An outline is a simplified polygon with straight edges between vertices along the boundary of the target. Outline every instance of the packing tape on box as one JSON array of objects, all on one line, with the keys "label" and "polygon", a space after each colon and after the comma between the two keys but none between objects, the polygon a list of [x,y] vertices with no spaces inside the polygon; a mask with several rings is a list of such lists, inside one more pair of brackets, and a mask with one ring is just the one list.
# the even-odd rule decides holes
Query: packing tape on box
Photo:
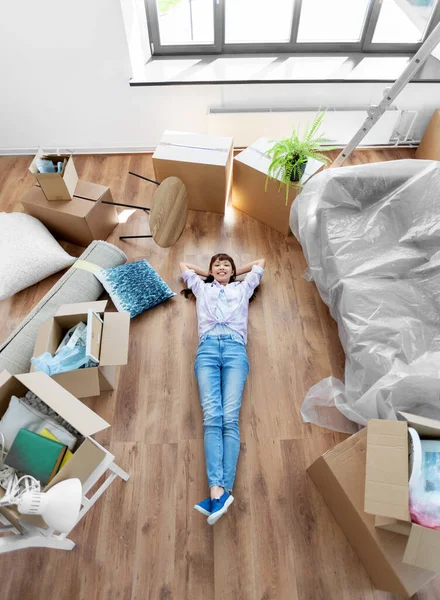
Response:
[{"label": "packing tape on box", "polygon": [[263,157],[270,158],[267,155],[267,150],[266,152],[262,152],[262,151],[254,147],[250,146],[246,149],[249,150],[251,150],[257,153],[261,156]]},{"label": "packing tape on box", "polygon": [[168,146],[185,148],[201,150],[213,151],[220,152],[229,152],[230,148],[221,148],[203,147],[184,144],[173,143],[169,142],[161,142],[160,141],[159,146]]},{"label": "packing tape on box", "polygon": [[93,273],[95,273],[103,269],[102,268],[102,267],[88,261],[80,259],[78,259],[72,266],[72,268],[76,268],[84,270]]}]

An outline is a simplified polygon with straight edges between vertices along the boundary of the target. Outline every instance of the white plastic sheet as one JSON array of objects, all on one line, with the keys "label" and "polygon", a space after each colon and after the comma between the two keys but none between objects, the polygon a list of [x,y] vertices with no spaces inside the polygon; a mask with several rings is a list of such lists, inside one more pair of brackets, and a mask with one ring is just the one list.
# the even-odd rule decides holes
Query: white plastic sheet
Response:
[{"label": "white plastic sheet", "polygon": [[341,431],[353,432],[353,424],[341,419],[341,415],[363,427],[369,418],[396,419],[399,410],[433,418],[440,418],[440,161],[402,160],[326,170],[310,180],[292,205],[289,225],[302,246],[308,264],[307,279],[314,281],[323,300],[329,305],[331,314],[337,320],[339,335],[346,355],[345,378],[344,383],[332,377],[316,384],[309,391],[304,401],[301,412],[305,421]]}]

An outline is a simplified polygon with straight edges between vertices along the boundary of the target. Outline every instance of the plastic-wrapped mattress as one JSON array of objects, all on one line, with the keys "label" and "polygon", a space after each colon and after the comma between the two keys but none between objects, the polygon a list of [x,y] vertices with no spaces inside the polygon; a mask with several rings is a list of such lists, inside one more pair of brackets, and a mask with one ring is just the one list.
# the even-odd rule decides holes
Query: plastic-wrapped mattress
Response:
[{"label": "plastic-wrapped mattress", "polygon": [[440,418],[440,161],[402,160],[326,170],[312,179],[293,203],[290,219],[291,229],[302,245],[308,265],[305,277],[314,281],[323,300],[329,305],[331,314],[338,324],[339,335],[346,355],[344,383],[331,376],[310,388],[300,412],[305,420],[333,429],[352,431],[358,426],[341,419],[341,414],[354,423],[364,426],[369,418],[396,419],[399,410],[434,418]]}]

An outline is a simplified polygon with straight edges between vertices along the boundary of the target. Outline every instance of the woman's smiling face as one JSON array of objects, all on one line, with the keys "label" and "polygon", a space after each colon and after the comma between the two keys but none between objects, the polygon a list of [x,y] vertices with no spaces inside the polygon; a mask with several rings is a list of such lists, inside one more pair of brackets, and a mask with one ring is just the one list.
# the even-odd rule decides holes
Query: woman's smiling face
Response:
[{"label": "woman's smiling face", "polygon": [[228,284],[233,273],[232,265],[229,260],[221,260],[217,259],[211,266],[211,273],[216,281],[221,284],[224,285]]}]

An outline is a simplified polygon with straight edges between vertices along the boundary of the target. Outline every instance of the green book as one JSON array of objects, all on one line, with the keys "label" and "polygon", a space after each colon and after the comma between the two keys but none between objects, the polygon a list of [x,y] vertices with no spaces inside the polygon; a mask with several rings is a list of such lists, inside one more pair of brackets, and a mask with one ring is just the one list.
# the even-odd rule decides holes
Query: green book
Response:
[{"label": "green book", "polygon": [[19,431],[5,459],[5,464],[27,475],[31,475],[42,484],[48,483],[57,472],[67,450],[67,446],[59,442],[42,436],[22,428]]}]

